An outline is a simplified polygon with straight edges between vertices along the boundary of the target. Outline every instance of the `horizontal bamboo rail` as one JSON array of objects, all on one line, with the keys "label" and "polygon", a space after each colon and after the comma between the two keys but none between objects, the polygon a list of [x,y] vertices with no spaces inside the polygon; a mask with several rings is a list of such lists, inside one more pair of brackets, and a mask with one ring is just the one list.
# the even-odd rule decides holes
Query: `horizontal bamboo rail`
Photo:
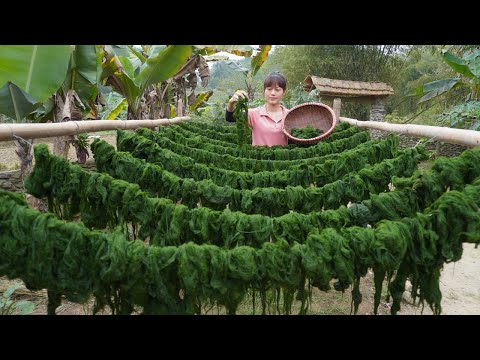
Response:
[{"label": "horizontal bamboo rail", "polygon": [[473,147],[476,146],[480,146],[480,131],[469,130],[435,126],[408,124],[393,124],[385,122],[369,121],[361,121],[354,119],[342,117],[339,117],[340,122],[346,122],[357,127],[364,128],[374,129],[397,133],[415,137],[419,137],[432,138],[439,141]]},{"label": "horizontal bamboo rail", "polygon": [[13,140],[17,138],[29,139],[55,137],[60,136],[72,135],[90,132],[96,132],[120,129],[124,130],[142,128],[152,128],[160,126],[178,123],[191,120],[190,116],[185,116],[168,119],[144,120],[96,120],[74,121],[69,121],[57,123],[25,123],[19,124],[15,123],[9,124],[0,124],[0,141]]},{"label": "horizontal bamboo rail", "polygon": [[[185,116],[168,119],[144,120],[98,120],[70,121],[58,123],[48,123],[36,124],[28,123],[18,124],[14,123],[10,124],[0,124],[0,141],[12,140],[18,138],[28,139],[53,137],[119,129],[125,130],[130,129],[136,129],[142,127],[149,128],[178,123],[191,120],[190,116]],[[472,130],[456,129],[444,127],[410,124],[393,124],[385,122],[367,121],[361,121],[354,119],[343,117],[339,117],[340,122],[346,122],[352,125],[362,128],[374,129],[402,134],[414,137],[419,137],[432,138],[439,141],[473,147],[474,146],[480,146],[480,132]]]}]

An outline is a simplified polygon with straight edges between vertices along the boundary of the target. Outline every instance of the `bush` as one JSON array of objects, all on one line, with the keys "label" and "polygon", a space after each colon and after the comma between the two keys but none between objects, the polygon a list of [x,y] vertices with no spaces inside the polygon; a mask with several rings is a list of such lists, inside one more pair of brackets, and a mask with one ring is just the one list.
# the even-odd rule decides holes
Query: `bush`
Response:
[{"label": "bush", "polygon": [[448,112],[443,113],[440,117],[439,121],[441,124],[456,128],[475,130],[480,130],[480,101],[470,101],[463,104],[452,107]]},{"label": "bush", "polygon": [[304,84],[300,83],[288,90],[284,98],[283,99],[283,103],[286,108],[289,109],[297,105],[308,102],[321,102],[321,98],[319,96],[319,92],[317,88],[309,92],[303,91],[303,85]]}]

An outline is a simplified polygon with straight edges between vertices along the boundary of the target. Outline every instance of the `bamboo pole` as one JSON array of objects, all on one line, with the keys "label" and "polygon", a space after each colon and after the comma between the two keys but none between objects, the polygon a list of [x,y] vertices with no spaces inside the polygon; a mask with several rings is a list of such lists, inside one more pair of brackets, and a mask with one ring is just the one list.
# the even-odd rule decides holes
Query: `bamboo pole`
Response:
[{"label": "bamboo pole", "polygon": [[333,110],[337,120],[335,121],[339,121],[341,109],[341,98],[334,98],[333,103]]},{"label": "bamboo pole", "polygon": [[480,146],[480,131],[469,130],[435,126],[408,124],[393,124],[385,122],[369,121],[360,121],[355,119],[340,117],[340,122],[346,122],[360,128],[365,128],[374,129],[397,133],[415,137],[433,138],[435,140],[472,147],[476,146]]},{"label": "bamboo pole", "polygon": [[29,123],[15,124],[0,124],[0,141],[12,140],[17,137],[27,139],[44,138],[78,134],[90,132],[95,132],[119,129],[125,130],[129,129],[146,128],[152,128],[160,126],[173,124],[191,120],[190,116],[185,116],[168,119],[144,120],[96,120],[74,121],[69,121],[58,123],[47,123],[35,124]]}]

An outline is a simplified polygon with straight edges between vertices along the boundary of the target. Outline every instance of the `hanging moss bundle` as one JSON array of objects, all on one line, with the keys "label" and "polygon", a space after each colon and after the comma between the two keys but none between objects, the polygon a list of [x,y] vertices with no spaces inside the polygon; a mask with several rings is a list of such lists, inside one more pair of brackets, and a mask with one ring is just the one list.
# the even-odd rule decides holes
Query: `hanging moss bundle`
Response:
[{"label": "hanging moss bundle", "polygon": [[[284,187],[288,185],[292,185],[309,186],[313,181],[306,177],[303,169],[308,170],[308,166],[300,166],[298,171],[294,171],[282,170],[280,174],[273,172],[265,172],[261,171],[256,173],[249,171],[239,171],[224,169],[213,164],[209,163],[208,165],[199,163],[191,157],[178,154],[168,149],[159,147],[156,143],[142,136],[119,130],[117,132],[117,148],[121,151],[125,151],[129,152],[134,156],[159,165],[181,177],[192,178],[196,180],[209,179],[213,180],[218,186],[226,185],[238,189],[252,189],[256,187]],[[396,141],[387,139],[387,148],[383,147],[384,151]],[[324,144],[327,146],[335,146],[334,143]],[[353,137],[348,140],[353,142]]]},{"label": "hanging moss bundle", "polygon": [[292,128],[291,131],[291,135],[294,137],[301,139],[309,139],[314,138],[320,136],[323,132],[323,130],[315,128],[314,128],[312,124],[308,124],[308,125],[302,128]]},{"label": "hanging moss bundle", "polygon": [[[241,150],[236,143],[228,142],[217,140],[211,136],[207,136],[198,131],[187,129],[179,125],[159,127],[158,133],[176,142],[192,147],[207,150],[214,152],[221,153],[225,152],[234,156],[243,156],[244,151]],[[332,142],[336,140],[348,138],[361,131],[357,128],[359,127],[351,126],[347,123],[340,123],[328,138],[324,139],[323,142]],[[263,146],[258,146],[254,147],[252,145],[245,147],[250,149],[262,150],[256,153],[264,159],[276,160],[275,156],[271,158],[272,152],[267,149],[273,150],[271,147]],[[277,150],[282,149],[293,150],[299,146],[296,144],[291,144],[284,146],[278,146],[272,147]]]},{"label": "hanging moss bundle", "polygon": [[251,131],[248,122],[248,99],[240,97],[236,105],[233,116],[234,116],[236,120],[237,138],[237,142],[239,146],[248,144],[248,138],[252,136],[250,135]]},{"label": "hanging moss bundle", "polygon": [[[209,243],[224,247],[233,247],[239,245],[246,245],[258,247],[272,239],[283,239],[292,244],[296,242],[303,243],[309,231],[316,227],[323,228],[330,226],[338,227],[349,220],[343,209],[331,212],[324,211],[303,215],[292,212],[282,216],[273,218],[260,215],[250,215],[226,209],[220,212],[205,207],[189,209],[164,198],[152,198],[136,185],[120,180],[113,179],[109,175],[85,171],[77,166],[68,163],[65,159],[49,154],[45,145],[41,144],[35,147],[36,165],[26,184],[27,189],[34,195],[48,196],[62,208],[70,209],[69,213],[81,216],[81,220],[88,226],[104,229],[107,225],[111,229],[122,224],[128,238],[149,240],[151,244],[166,245],[179,245],[189,240],[200,244]],[[312,207],[318,199],[317,210],[323,206],[336,207],[350,200],[360,201],[367,194],[385,190],[393,172],[413,171],[416,164],[410,157],[419,157],[418,149],[407,149],[397,158],[387,160],[370,168],[361,169],[372,174],[373,180],[356,175],[353,184],[350,173],[344,181],[338,180],[330,186],[319,188],[256,189],[251,191],[251,197],[244,196],[240,202],[245,207],[250,207],[257,203],[267,210],[287,206],[285,212],[296,203],[311,202]],[[53,172],[48,169],[63,169],[53,181],[49,181]],[[351,221],[364,221],[361,216],[353,215]],[[74,195],[76,208],[70,207],[70,199]],[[59,198],[55,197],[56,193],[63,195]],[[141,170],[132,172],[140,175]],[[78,181],[64,181],[72,178]],[[259,199],[255,194],[263,194]]]},{"label": "hanging moss bundle", "polygon": [[[65,223],[54,218],[52,214],[42,214],[27,207],[25,201],[15,194],[0,191],[0,274],[22,279],[32,289],[47,288],[51,294],[64,294],[73,301],[83,301],[92,293],[96,299],[96,311],[108,305],[114,313],[125,314],[133,312],[135,306],[142,306],[147,313],[199,313],[205,303],[214,303],[225,306],[233,315],[248,289],[258,291],[263,304],[267,303],[267,293],[274,291],[273,303],[278,313],[290,313],[293,292],[304,298],[306,279],[322,290],[328,290],[331,280],[336,279],[335,290],[343,291],[353,284],[352,304],[356,311],[360,302],[359,279],[369,267],[374,269],[376,289],[375,299],[377,306],[384,274],[388,274],[390,281],[388,291],[393,298],[392,315],[398,311],[406,280],[411,279],[413,296],[427,302],[436,314],[440,313],[439,273],[444,263],[460,259],[462,242],[480,243],[480,178],[460,192],[456,190],[446,192],[425,211],[399,221],[382,220],[372,228],[351,227],[339,229],[327,228],[322,231],[312,231],[304,244],[297,243],[292,245],[285,241],[266,242],[258,248],[242,247],[227,249],[208,244],[182,244],[176,247],[146,246],[140,241],[127,241],[121,233],[108,234],[88,230],[80,223]],[[279,305],[282,292],[285,306]]]},{"label": "hanging moss bundle", "polygon": [[[303,159],[291,160],[261,160],[239,157],[231,155],[224,151],[211,151],[188,146],[165,137],[160,133],[147,129],[138,129],[135,133],[158,144],[161,149],[169,150],[180,156],[190,157],[199,163],[207,165],[212,164],[216,167],[228,170],[232,170],[242,172],[255,172],[285,170],[293,170],[297,169],[302,165],[312,166],[323,163],[327,160],[334,160],[340,156],[344,158],[350,157],[355,158],[362,158],[363,162],[376,159],[379,153],[387,153],[383,151],[373,151],[370,147],[381,144],[386,148],[390,148],[392,152],[397,150],[398,144],[398,137],[392,134],[383,140],[372,140],[361,144],[351,149],[345,149],[345,151],[338,151],[322,156],[316,156]],[[368,154],[352,154],[351,152],[361,150],[368,151]],[[351,162],[357,164],[356,160]],[[335,150],[332,147],[331,151]]]},{"label": "hanging moss bundle", "polygon": [[[350,149],[362,142],[369,140],[370,136],[368,131],[360,131],[358,127],[345,127],[346,123],[342,123],[335,128],[335,132],[323,141],[311,146],[304,148],[292,144],[285,146],[257,146],[247,145],[239,147],[235,140],[216,140],[221,134],[217,131],[211,131],[208,133],[202,133],[197,130],[192,130],[190,133],[188,129],[184,129],[185,123],[181,123],[173,127],[182,132],[189,140],[193,137],[198,137],[197,144],[199,141],[202,145],[194,144],[189,146],[202,148],[205,146],[214,145],[215,149],[210,150],[218,153],[222,153],[224,149],[228,147],[230,151],[235,150],[234,156],[238,156],[258,159],[279,160],[288,160],[301,159],[316,156],[321,156],[329,153],[342,151],[345,149]],[[334,149],[328,144],[340,140],[347,140],[336,144]],[[183,139],[176,139],[177,142],[187,144]],[[162,128],[160,132],[169,131]],[[183,133],[187,131],[188,134]]]},{"label": "hanging moss bundle", "polygon": [[[291,183],[297,179],[305,185],[315,182],[318,187],[298,187],[288,186],[284,189],[276,189],[263,187],[252,190],[239,190],[226,186],[219,186],[210,180],[202,180],[198,181],[188,178],[181,178],[157,165],[147,163],[132,156],[128,153],[115,151],[111,145],[101,140],[96,140],[91,146],[94,153],[97,169],[113,176],[139,185],[154,196],[167,197],[174,201],[182,200],[182,204],[192,208],[200,201],[202,205],[218,210],[223,210],[228,203],[229,209],[250,213],[281,215],[291,210],[302,212],[308,212],[318,210],[324,206],[328,206],[318,192],[322,191],[319,187],[361,167],[397,155],[397,143],[396,138],[388,138],[379,142],[366,143],[355,149],[330,156],[328,160],[320,166],[302,167],[294,172],[290,171],[288,177],[280,177],[282,173],[272,173],[261,182],[261,172],[253,175],[256,186],[267,185],[261,183],[267,181],[271,183],[275,181],[274,176],[278,176],[280,181]],[[363,199],[357,197],[349,199],[353,201]],[[330,191],[335,191],[334,187],[330,187]],[[388,182],[392,173],[386,179]],[[338,199],[341,204],[344,199]]]}]

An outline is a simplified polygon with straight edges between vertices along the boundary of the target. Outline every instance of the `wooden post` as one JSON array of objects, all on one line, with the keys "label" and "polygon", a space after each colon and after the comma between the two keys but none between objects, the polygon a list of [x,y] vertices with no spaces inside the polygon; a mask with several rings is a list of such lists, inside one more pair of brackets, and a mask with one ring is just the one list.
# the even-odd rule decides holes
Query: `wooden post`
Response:
[{"label": "wooden post", "polygon": [[341,104],[341,98],[335,98],[333,101],[333,110],[335,114],[336,118],[336,122],[338,123],[340,122]]},{"label": "wooden post", "polygon": [[181,117],[182,115],[183,117],[183,102],[181,98],[178,100],[177,111],[177,115]]}]

